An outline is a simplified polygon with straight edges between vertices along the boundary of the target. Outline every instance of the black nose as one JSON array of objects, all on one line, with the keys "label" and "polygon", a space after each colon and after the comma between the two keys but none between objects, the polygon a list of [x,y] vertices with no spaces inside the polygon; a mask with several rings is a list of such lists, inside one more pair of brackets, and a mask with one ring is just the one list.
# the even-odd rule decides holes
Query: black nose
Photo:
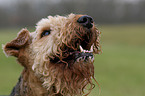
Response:
[{"label": "black nose", "polygon": [[81,17],[76,21],[81,24],[85,27],[89,29],[93,27],[93,21],[92,17],[91,17],[87,15]]}]

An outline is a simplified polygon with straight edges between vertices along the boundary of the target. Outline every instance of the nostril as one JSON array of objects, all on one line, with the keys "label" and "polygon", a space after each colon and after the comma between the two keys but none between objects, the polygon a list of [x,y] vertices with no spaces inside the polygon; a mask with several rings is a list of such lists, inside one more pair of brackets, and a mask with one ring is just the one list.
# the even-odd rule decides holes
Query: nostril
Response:
[{"label": "nostril", "polygon": [[85,16],[83,16],[79,18],[78,21],[80,23],[86,23],[88,20],[89,19]]},{"label": "nostril", "polygon": [[92,17],[86,15],[81,17],[76,21],[79,23],[83,25],[83,26],[88,28],[89,29],[93,27],[93,21]]},{"label": "nostril", "polygon": [[91,18],[89,18],[91,23],[93,23],[93,19]]}]

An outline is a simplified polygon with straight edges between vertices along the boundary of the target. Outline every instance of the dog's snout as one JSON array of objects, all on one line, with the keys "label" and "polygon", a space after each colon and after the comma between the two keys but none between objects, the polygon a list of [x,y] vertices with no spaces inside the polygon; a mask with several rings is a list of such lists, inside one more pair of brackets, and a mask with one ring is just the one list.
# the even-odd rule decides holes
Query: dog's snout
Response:
[{"label": "dog's snout", "polygon": [[85,27],[89,29],[93,27],[93,18],[87,15],[83,16],[82,16],[76,21],[81,24]]}]

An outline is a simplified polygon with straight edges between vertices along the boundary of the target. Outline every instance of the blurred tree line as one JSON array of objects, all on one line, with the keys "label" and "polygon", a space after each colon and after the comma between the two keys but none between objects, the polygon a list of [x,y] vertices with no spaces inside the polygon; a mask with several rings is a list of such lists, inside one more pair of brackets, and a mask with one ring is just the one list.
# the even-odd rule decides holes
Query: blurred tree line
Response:
[{"label": "blurred tree line", "polygon": [[[87,14],[93,17],[94,18],[96,23],[140,23],[144,23],[145,21],[145,0],[132,3],[126,2],[127,3],[121,2],[118,1],[120,0],[53,0],[28,0],[17,0],[17,3],[14,3],[8,6],[0,6],[0,27],[13,27],[20,26],[24,27],[31,26],[35,26],[36,22],[42,18],[46,17],[49,15],[66,15],[70,13],[74,13]],[[56,1],[58,2],[53,2]]]}]

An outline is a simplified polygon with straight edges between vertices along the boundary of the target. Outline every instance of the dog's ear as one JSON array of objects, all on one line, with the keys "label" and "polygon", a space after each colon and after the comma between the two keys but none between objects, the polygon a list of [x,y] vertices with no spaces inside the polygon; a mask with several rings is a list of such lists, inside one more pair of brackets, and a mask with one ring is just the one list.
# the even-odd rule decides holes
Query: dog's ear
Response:
[{"label": "dog's ear", "polygon": [[9,56],[13,56],[18,57],[19,53],[19,50],[24,47],[25,47],[26,43],[27,44],[30,37],[30,34],[28,30],[26,29],[22,29],[18,34],[16,38],[10,42],[3,46],[3,49],[6,55]]}]

